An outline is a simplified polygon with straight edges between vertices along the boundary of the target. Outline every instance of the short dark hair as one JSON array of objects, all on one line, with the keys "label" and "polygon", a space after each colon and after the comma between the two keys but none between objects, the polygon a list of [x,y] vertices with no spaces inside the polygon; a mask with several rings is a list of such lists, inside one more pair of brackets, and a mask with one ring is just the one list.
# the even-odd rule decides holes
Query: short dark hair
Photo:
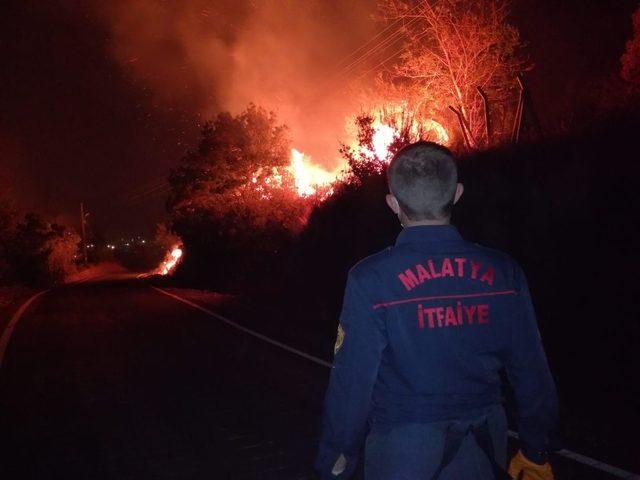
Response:
[{"label": "short dark hair", "polygon": [[387,174],[390,192],[396,197],[401,208],[410,220],[417,221],[442,219],[450,216],[453,204],[458,178],[456,162],[454,157],[450,150],[443,146],[433,142],[419,141],[403,148],[395,154],[388,167]]}]

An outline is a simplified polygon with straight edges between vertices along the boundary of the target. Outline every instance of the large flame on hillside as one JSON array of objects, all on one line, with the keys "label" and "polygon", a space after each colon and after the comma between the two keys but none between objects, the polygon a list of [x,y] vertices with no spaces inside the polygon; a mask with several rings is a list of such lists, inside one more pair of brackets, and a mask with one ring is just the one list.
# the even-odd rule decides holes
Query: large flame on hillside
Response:
[{"label": "large flame on hillside", "polygon": [[[372,149],[360,146],[354,139],[350,144],[351,150],[362,153],[361,157],[370,160],[378,159],[386,163],[390,161],[390,148],[393,143],[400,135],[395,119],[399,116],[410,119],[407,126],[411,136],[417,139],[426,137],[438,143],[445,145],[449,144],[450,138],[448,132],[440,123],[433,119],[417,121],[407,114],[403,106],[399,105],[392,105],[384,108],[385,115],[378,113],[372,114],[373,124]],[[309,197],[322,192],[322,197],[325,198],[333,193],[332,184],[348,171],[348,167],[344,159],[335,170],[328,170],[314,163],[311,157],[294,148],[291,152],[291,162],[288,169],[294,178],[297,193],[302,197]]]},{"label": "large flame on hillside", "polygon": [[291,162],[289,169],[294,178],[296,189],[299,195],[303,197],[315,195],[321,187],[327,187],[337,180],[340,173],[339,169],[335,171],[330,171],[326,170],[320,166],[313,164],[310,158],[295,148],[291,150]]}]

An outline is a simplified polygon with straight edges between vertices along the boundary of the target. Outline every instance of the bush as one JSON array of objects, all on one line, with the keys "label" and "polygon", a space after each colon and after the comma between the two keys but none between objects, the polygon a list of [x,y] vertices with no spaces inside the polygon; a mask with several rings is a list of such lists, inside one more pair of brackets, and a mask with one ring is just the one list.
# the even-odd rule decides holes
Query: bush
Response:
[{"label": "bush", "polygon": [[4,275],[3,279],[4,283],[18,282],[33,286],[40,285],[47,285],[63,281],[65,277],[74,272],[76,268],[76,260],[80,238],[76,233],[61,225],[46,222],[35,214],[28,214],[21,220],[15,220],[11,222],[10,227],[2,230],[1,248],[4,253]]}]

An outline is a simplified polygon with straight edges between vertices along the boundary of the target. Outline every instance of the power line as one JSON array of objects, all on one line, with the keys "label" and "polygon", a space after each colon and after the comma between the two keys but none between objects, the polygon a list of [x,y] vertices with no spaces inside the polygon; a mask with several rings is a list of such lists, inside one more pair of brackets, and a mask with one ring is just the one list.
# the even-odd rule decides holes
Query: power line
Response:
[{"label": "power line", "polygon": [[[395,20],[384,29],[364,44],[347,56],[347,58],[366,47],[374,40],[391,28],[391,27],[400,22],[402,24],[383,40],[374,45],[365,52],[357,57],[356,59],[341,69],[343,72],[348,71],[349,67],[360,62],[372,53],[388,43],[390,39],[398,35],[406,27],[418,19],[416,16],[405,25],[403,21],[405,17],[414,13],[420,8],[420,3],[419,3],[402,16]],[[343,62],[342,61],[338,63],[338,65]],[[337,73],[341,75],[341,72]]]},{"label": "power line", "polygon": [[168,194],[171,190],[171,186],[167,184],[156,190],[139,196],[124,203],[128,205],[134,205],[146,202],[151,200],[157,197]]},{"label": "power line", "polygon": [[169,187],[169,184],[165,181],[153,187],[139,193],[132,195],[131,194],[128,198],[129,201],[152,194],[156,191],[164,189]]},{"label": "power line", "polygon": [[[392,53],[391,55],[381,62],[373,67],[372,67],[363,73],[359,76],[358,76],[356,80],[359,80],[371,72],[377,69],[385,64],[389,61],[396,57],[398,53],[403,49],[401,48]],[[427,33],[424,33],[415,38],[415,41],[417,41],[424,37]]]},{"label": "power line", "polygon": [[337,75],[340,76],[346,75],[360,64],[364,63],[366,59],[382,49],[390,46],[396,44],[398,40],[402,39],[403,30],[418,20],[418,18],[414,18],[397,29],[383,41],[375,45],[362,55],[350,64],[343,68]]},{"label": "power line", "polygon": [[395,24],[401,21],[401,18],[398,18],[370,39],[355,50],[354,50],[344,57],[334,66],[338,67],[339,66],[361,50],[366,47],[377,38],[382,35],[388,30]]},{"label": "power line", "polygon": [[[357,52],[365,48],[384,33],[388,31],[391,27],[401,21],[402,24],[373,45],[335,73],[321,86],[316,91],[309,103],[311,103],[320,93],[363,64],[370,57],[374,57],[377,52],[381,52],[384,49],[396,44],[402,37],[403,30],[419,20],[419,17],[415,17],[404,24],[403,17],[396,20],[375,36],[346,57],[345,58],[351,57]],[[409,15],[420,9],[420,3],[404,14]],[[396,50],[391,58],[401,51],[402,48]],[[386,63],[390,58],[385,60],[381,63]],[[345,59],[337,64],[343,63]],[[370,68],[367,73],[371,72]]]}]

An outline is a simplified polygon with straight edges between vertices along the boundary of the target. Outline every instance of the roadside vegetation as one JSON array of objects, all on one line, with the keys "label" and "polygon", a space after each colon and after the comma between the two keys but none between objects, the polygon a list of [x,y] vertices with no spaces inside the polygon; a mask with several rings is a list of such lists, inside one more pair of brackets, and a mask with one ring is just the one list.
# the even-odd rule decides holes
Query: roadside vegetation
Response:
[{"label": "roadside vegetation", "polygon": [[40,286],[58,283],[76,271],[79,237],[73,230],[63,225],[48,221],[34,213],[21,214],[4,190],[0,202],[0,286],[19,284],[31,286]]}]

